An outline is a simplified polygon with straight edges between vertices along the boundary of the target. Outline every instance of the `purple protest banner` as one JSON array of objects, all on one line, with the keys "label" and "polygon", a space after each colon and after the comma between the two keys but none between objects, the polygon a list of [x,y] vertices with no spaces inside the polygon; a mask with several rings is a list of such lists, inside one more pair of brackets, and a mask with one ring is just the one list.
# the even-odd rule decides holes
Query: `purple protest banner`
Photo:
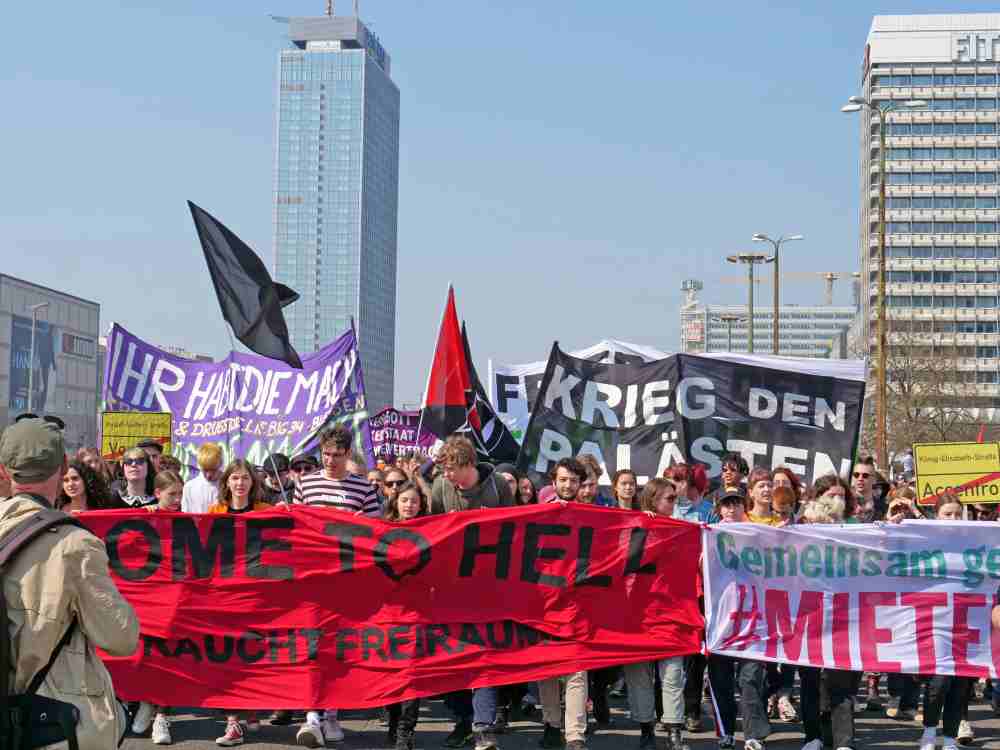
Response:
[{"label": "purple protest banner", "polygon": [[272,451],[291,455],[316,450],[319,431],[340,422],[352,428],[357,452],[374,462],[361,366],[354,331],[350,330],[320,350],[302,357],[303,370],[295,369],[278,360],[250,354],[231,352],[222,362],[210,363],[188,360],[162,350],[142,340],[115,323],[108,340],[103,389],[104,411],[172,412],[173,416],[172,453],[186,467],[195,468],[197,447],[208,441],[222,445],[226,462],[239,457],[260,465]]},{"label": "purple protest banner", "polygon": [[389,407],[370,418],[372,442],[375,457],[385,459],[392,457],[397,457],[414,450],[429,458],[431,450],[437,439],[435,435],[426,430],[418,431],[420,420],[420,411],[404,411]]}]

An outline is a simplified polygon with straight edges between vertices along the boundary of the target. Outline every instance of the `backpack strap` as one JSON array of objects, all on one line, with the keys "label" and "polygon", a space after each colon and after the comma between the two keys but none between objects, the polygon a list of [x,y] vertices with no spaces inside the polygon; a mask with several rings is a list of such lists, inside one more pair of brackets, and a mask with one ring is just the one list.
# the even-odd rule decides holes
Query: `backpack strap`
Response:
[{"label": "backpack strap", "polygon": [[13,558],[26,546],[37,537],[49,530],[62,525],[73,525],[83,528],[79,521],[71,516],[62,512],[47,508],[43,508],[20,523],[11,531],[0,539],[0,573]]},{"label": "backpack strap", "polygon": [[[5,568],[24,548],[41,535],[62,525],[74,525],[82,528],[82,524],[75,518],[62,512],[43,508],[18,524],[8,533],[0,539],[0,678],[3,682],[0,691],[0,729],[7,715],[10,686],[8,682],[11,669],[11,646],[9,630],[9,620],[3,582]],[[43,679],[60,651],[71,636],[76,624],[75,618],[57,646],[48,663],[41,673]],[[33,679],[34,690],[41,684],[41,679],[36,686]]]},{"label": "backpack strap", "polygon": [[54,649],[48,661],[35,675],[27,687],[24,694],[29,695],[35,694],[54,664],[58,656],[62,650],[69,642],[76,629],[77,623],[75,615],[68,628]]}]

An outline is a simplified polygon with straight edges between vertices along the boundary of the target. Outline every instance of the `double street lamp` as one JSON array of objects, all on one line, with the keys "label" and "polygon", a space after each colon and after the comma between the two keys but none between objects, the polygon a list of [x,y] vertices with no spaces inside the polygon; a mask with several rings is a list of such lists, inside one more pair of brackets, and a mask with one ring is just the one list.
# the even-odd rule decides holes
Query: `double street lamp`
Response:
[{"label": "double street lamp", "polygon": [[727,261],[736,264],[745,263],[748,268],[748,353],[753,354],[754,349],[754,265],[767,263],[773,261],[773,257],[760,253],[745,252],[727,256]]},{"label": "double street lamp", "polygon": [[785,242],[801,240],[805,238],[800,234],[794,234],[773,239],[764,233],[755,233],[751,239],[756,242],[769,242],[773,248],[773,327],[772,331],[773,347],[773,354],[777,356],[779,352],[779,254],[781,245]]},{"label": "double street lamp", "polygon": [[873,101],[862,96],[851,96],[841,111],[847,113],[866,111],[877,114],[879,121],[879,181],[878,236],[877,355],[878,380],[877,385],[876,439],[877,461],[881,471],[887,471],[888,450],[887,445],[887,358],[886,335],[886,256],[885,249],[886,171],[885,167],[886,153],[886,117],[889,112],[902,109],[920,109],[928,106],[925,100],[894,101],[890,100]]}]

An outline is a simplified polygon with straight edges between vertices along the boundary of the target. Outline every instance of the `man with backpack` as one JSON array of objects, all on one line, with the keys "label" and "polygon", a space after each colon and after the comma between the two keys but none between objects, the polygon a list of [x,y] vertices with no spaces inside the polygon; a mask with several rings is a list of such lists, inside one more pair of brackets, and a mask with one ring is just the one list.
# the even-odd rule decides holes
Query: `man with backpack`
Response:
[{"label": "man with backpack", "polygon": [[0,747],[22,750],[69,739],[70,750],[105,750],[117,747],[127,728],[126,713],[115,697],[111,678],[94,649],[99,647],[116,656],[130,655],[138,645],[139,625],[137,617],[112,580],[104,543],[70,517],[51,509],[66,469],[63,436],[57,425],[38,419],[24,419],[8,427],[0,437],[0,476],[11,481],[11,498],[0,501],[0,582],[4,591],[0,606],[0,674],[14,675],[0,693]]}]

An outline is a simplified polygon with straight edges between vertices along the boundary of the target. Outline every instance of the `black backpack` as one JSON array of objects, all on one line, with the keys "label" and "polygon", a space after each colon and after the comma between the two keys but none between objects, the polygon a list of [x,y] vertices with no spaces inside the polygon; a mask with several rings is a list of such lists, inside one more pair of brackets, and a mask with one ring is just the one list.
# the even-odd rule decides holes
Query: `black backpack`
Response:
[{"label": "black backpack", "polygon": [[78,624],[75,617],[54,650],[48,662],[33,678],[24,693],[10,696],[9,677],[12,669],[8,614],[3,582],[8,564],[35,539],[64,525],[83,526],[70,515],[43,506],[41,510],[20,523],[0,540],[0,676],[4,683],[0,692],[0,747],[12,750],[28,750],[59,742],[68,742],[70,750],[79,750],[76,728],[80,718],[79,710],[73,704],[35,695],[64,646],[69,642]]}]

